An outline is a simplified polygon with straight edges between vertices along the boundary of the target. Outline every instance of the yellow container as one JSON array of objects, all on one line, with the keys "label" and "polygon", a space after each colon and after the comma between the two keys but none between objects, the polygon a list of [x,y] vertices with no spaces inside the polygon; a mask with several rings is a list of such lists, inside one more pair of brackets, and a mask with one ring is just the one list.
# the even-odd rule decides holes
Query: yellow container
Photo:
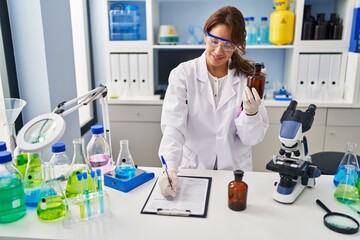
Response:
[{"label": "yellow container", "polygon": [[276,11],[270,15],[269,34],[269,41],[274,44],[278,45],[282,45],[290,43],[293,41],[294,32],[295,14],[287,9],[288,0],[274,0]]}]

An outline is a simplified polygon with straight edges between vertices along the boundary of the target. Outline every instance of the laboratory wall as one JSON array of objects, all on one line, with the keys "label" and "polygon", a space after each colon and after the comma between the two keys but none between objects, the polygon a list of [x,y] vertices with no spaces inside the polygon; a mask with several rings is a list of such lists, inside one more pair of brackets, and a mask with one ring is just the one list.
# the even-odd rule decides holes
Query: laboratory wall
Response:
[{"label": "laboratory wall", "polygon": [[[20,97],[25,100],[27,104],[23,111],[23,117],[24,123],[42,114],[49,113],[54,109],[57,104],[63,101],[70,100],[76,97],[76,87],[71,25],[70,8],[69,0],[12,0],[8,1],[9,14],[13,40],[15,59],[19,85]],[[68,151],[72,151],[72,139],[80,136],[79,116],[77,111],[76,111],[65,117],[66,125],[66,130],[61,140],[65,142],[68,147]],[[50,156],[50,152],[45,150],[44,155],[45,162]]]}]

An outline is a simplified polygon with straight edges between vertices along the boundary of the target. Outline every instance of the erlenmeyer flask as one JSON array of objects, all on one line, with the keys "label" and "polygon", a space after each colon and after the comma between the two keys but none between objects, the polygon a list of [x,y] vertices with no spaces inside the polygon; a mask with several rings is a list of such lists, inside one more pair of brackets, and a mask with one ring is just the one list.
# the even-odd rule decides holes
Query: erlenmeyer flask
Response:
[{"label": "erlenmeyer flask", "polygon": [[343,157],[334,176],[334,180],[333,181],[336,187],[339,183],[343,177],[345,172],[345,167],[346,165],[350,165],[354,166],[355,170],[354,176],[356,185],[357,185],[358,181],[358,175],[359,167],[356,154],[356,150],[357,144],[352,142],[348,142],[347,144],[347,148],[346,152]]},{"label": "erlenmeyer flask", "polygon": [[51,175],[49,168],[45,163],[43,166],[43,176],[44,176],[40,192],[40,199],[37,206],[37,214],[39,219],[43,221],[53,221],[61,219],[66,216],[66,214],[68,207],[67,203],[62,190],[60,186],[59,181],[54,178]]},{"label": "erlenmeyer flask", "polygon": [[28,160],[24,178],[24,185],[25,195],[26,205],[29,207],[36,207],[38,203],[40,196],[40,191],[43,178],[42,163],[41,156],[40,158],[40,153],[27,153],[28,157]]},{"label": "erlenmeyer flask", "polygon": [[[74,197],[78,195],[83,193],[82,188],[77,179],[77,174],[80,173],[87,172],[87,174],[90,174],[91,167],[90,166],[86,160],[85,155],[85,145],[84,138],[78,138],[73,140],[74,148],[74,153],[69,173],[69,177],[67,182],[66,191],[66,196],[67,198]],[[91,185],[91,179],[89,178],[88,177],[89,185]],[[94,188],[89,188],[90,192],[92,192]]]},{"label": "erlenmeyer flask", "polygon": [[120,150],[119,155],[117,159],[115,171],[116,175],[116,177],[123,178],[129,178],[133,176],[136,170],[133,160],[133,159],[129,150],[129,143],[127,139],[123,139],[125,140],[120,140]]},{"label": "erlenmeyer flask", "polygon": [[354,176],[357,171],[353,165],[344,165],[345,173],[343,177],[338,185],[334,194],[335,199],[341,203],[349,205],[353,204],[357,204],[359,201],[359,196],[358,189],[357,189]]}]

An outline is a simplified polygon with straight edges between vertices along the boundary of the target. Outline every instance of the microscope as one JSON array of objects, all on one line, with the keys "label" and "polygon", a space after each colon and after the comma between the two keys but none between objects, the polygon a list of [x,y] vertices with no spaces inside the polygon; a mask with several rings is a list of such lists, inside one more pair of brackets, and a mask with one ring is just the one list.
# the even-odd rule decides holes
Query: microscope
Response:
[{"label": "microscope", "polygon": [[311,128],[314,118],[316,107],[314,104],[310,104],[305,112],[296,109],[298,103],[294,100],[292,100],[280,119],[281,124],[279,138],[281,142],[281,146],[278,156],[273,156],[272,160],[266,165],[266,169],[280,173],[280,183],[275,182],[275,189],[273,194],[273,198],[280,203],[293,203],[306,187],[311,187],[315,186],[315,179],[321,175],[320,171],[316,166],[311,163],[311,158],[308,154],[308,149],[307,140],[304,134],[306,132]]}]

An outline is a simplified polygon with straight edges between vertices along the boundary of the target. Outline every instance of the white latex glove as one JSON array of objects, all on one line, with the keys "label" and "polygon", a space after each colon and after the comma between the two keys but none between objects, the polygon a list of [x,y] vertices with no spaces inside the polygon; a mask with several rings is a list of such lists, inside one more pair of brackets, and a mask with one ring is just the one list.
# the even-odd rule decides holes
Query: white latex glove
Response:
[{"label": "white latex glove", "polygon": [[258,111],[260,105],[262,101],[262,100],[259,95],[255,88],[251,88],[252,91],[251,92],[249,87],[245,87],[243,95],[243,108],[245,112],[245,114],[251,116],[251,115],[255,115]]},{"label": "white latex glove", "polygon": [[[166,198],[169,199],[175,198],[176,196],[177,184],[178,182],[177,171],[173,169],[168,169],[169,179],[165,171],[163,173],[159,178],[159,186],[161,190],[162,195]],[[171,186],[170,187],[169,178],[171,182]]]}]

